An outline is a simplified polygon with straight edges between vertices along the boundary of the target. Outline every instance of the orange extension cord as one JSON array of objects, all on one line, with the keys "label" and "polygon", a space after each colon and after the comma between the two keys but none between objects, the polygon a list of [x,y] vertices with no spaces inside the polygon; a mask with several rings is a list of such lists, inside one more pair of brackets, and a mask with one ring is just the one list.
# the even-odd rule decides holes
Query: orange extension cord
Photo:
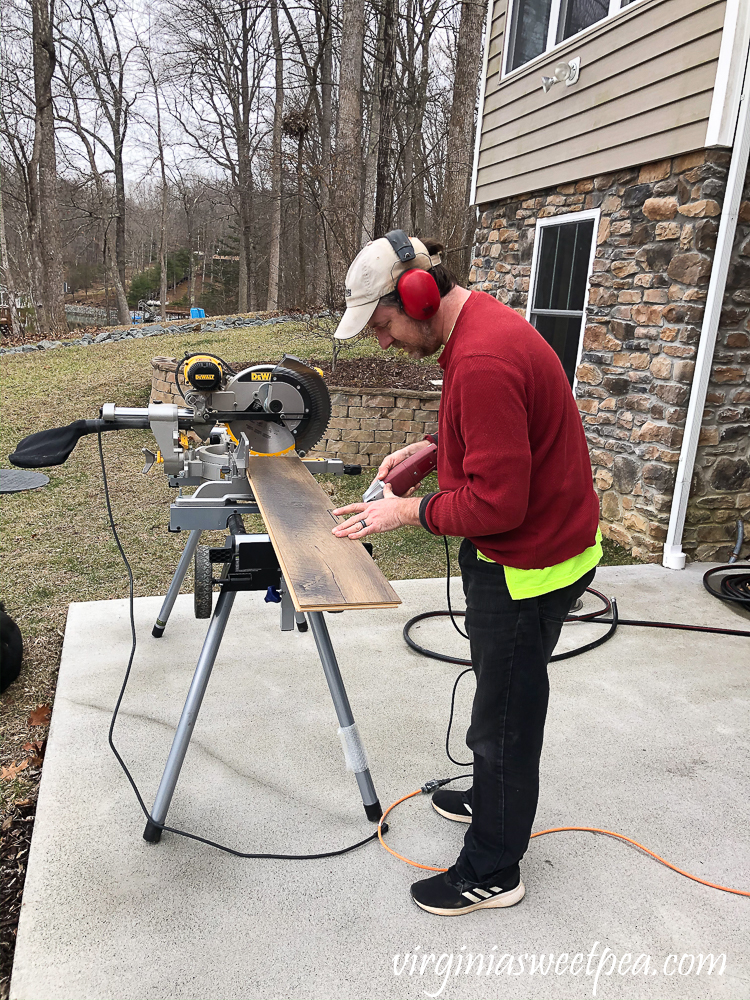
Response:
[{"label": "orange extension cord", "polygon": [[[727,887],[710,882],[693,875],[677,867],[636,841],[623,835],[608,830],[591,827],[567,826],[535,832],[531,835],[531,839],[547,834],[572,831],[596,833],[606,835],[628,843],[638,848],[665,866],[685,877],[703,885],[726,892],[750,898],[750,892]],[[449,869],[421,864],[399,854],[386,844],[382,835],[382,825],[388,815],[396,806],[413,797],[423,793],[420,788],[402,797],[388,807],[381,818],[378,827],[378,838],[381,844],[387,851],[400,860],[414,867],[429,871],[444,872]]]}]

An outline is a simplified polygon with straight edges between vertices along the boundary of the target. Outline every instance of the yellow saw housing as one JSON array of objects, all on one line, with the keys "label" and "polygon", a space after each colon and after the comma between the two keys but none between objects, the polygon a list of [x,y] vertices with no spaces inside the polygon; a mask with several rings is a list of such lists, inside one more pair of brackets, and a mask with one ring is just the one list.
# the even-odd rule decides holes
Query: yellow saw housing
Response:
[{"label": "yellow saw housing", "polygon": [[184,382],[200,392],[210,392],[220,389],[224,381],[224,369],[219,359],[209,355],[197,355],[186,360],[183,371]]}]

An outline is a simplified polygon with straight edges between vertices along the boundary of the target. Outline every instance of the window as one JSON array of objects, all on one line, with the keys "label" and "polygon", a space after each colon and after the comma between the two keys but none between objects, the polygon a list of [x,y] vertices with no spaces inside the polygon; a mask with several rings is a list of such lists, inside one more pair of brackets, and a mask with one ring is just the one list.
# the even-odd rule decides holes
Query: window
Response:
[{"label": "window", "polygon": [[574,382],[585,318],[588,282],[595,246],[594,237],[598,223],[598,209],[591,212],[538,220],[532,267],[532,276],[527,313],[527,318],[557,353],[572,387]]},{"label": "window", "polygon": [[633,0],[511,0],[512,5],[505,71],[509,72],[523,65],[568,38],[628,6]]}]

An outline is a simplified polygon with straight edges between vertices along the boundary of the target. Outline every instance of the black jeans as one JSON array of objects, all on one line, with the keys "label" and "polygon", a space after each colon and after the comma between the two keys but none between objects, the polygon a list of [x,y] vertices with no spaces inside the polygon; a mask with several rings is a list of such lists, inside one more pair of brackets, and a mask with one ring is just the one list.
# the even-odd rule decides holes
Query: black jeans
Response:
[{"label": "black jeans", "polygon": [[466,599],[466,623],[477,686],[466,743],[473,753],[473,787],[468,795],[473,815],[456,867],[459,877],[467,882],[481,883],[518,862],[527,850],[538,799],[539,767],[549,692],[547,667],[568,611],[594,579],[594,569],[569,586],[538,597],[514,601],[508,591],[502,566],[478,560],[476,547],[465,538],[458,553]]}]

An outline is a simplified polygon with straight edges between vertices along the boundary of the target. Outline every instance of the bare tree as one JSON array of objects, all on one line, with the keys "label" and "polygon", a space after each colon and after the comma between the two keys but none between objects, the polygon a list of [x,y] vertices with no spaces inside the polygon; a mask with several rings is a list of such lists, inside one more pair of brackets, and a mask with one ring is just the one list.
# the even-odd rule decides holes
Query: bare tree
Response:
[{"label": "bare tree", "polygon": [[271,29],[275,66],[275,92],[272,143],[271,224],[270,239],[268,291],[266,308],[270,311],[277,310],[278,304],[282,204],[282,149],[283,127],[284,83],[283,54],[278,17],[278,0],[270,0]]},{"label": "bare tree", "polygon": [[66,110],[60,120],[74,132],[84,150],[90,173],[96,192],[96,206],[94,210],[98,213],[103,232],[102,241],[102,256],[105,278],[105,295],[108,309],[107,279],[111,278],[114,284],[119,322],[125,324],[130,323],[130,313],[117,258],[117,239],[111,236],[112,223],[121,217],[117,205],[117,193],[110,198],[106,177],[97,159],[97,131],[85,118],[78,95],[77,62],[74,53],[68,50],[69,59],[60,61],[60,76],[64,84],[68,100]]},{"label": "bare tree", "polygon": [[240,280],[237,310],[257,309],[256,268],[257,270],[254,160],[266,134],[266,127],[261,115],[260,96],[268,55],[265,39],[265,6],[241,0],[169,0],[170,30],[175,42],[172,71],[177,92],[171,108],[191,145],[207,160],[219,166],[229,176],[234,190],[240,234]]},{"label": "bare tree", "polygon": [[0,171],[0,273],[1,277],[0,290],[6,292],[11,320],[11,331],[14,339],[19,337],[21,333],[17,310],[16,295],[13,276],[8,254],[8,248],[6,235],[5,218],[2,199],[2,174]]},{"label": "bare tree", "polygon": [[391,228],[393,205],[393,179],[391,157],[391,150],[395,93],[396,45],[396,24],[397,6],[395,0],[383,0],[381,17],[383,22],[383,58],[380,81],[380,114],[378,147],[376,173],[376,190],[373,238],[381,237]]},{"label": "bare tree", "polygon": [[353,259],[359,249],[361,228],[362,169],[362,99],[363,57],[365,29],[365,0],[348,0],[343,6],[342,30],[340,48],[340,69],[334,181],[336,204],[336,234],[339,266]]},{"label": "bare tree", "polygon": [[[59,336],[67,331],[63,299],[63,277],[57,190],[58,185],[52,83],[57,57],[53,35],[55,11],[51,0],[32,0],[30,6],[25,5],[12,11],[7,5],[2,8],[2,57],[0,61],[0,134],[11,157],[22,193],[23,219],[18,228],[22,232],[22,254],[28,263],[25,283],[35,307],[37,331],[45,336]],[[3,262],[6,286],[15,287],[8,250],[6,229]],[[8,22],[9,13],[17,14],[14,24]]]},{"label": "bare tree", "polygon": [[150,46],[141,40],[139,44],[144,65],[153,91],[155,120],[152,125],[156,143],[161,185],[160,200],[160,248],[159,253],[160,275],[160,314],[163,321],[167,319],[167,222],[169,189],[167,179],[164,139],[162,127],[161,100],[162,83],[158,78],[153,62]]},{"label": "bare tree", "polygon": [[34,214],[36,248],[41,259],[43,327],[53,333],[62,334],[67,332],[63,295],[63,276],[57,193],[57,173],[54,114],[52,99],[52,79],[56,64],[56,54],[53,34],[55,17],[54,0],[31,0],[34,75],[35,115],[34,147],[29,165],[29,180],[32,202],[36,207]]},{"label": "bare tree", "polygon": [[472,218],[468,200],[473,158],[475,118],[478,80],[481,67],[480,51],[486,6],[481,0],[462,0],[451,111],[448,133],[443,203],[443,237],[449,250],[447,260],[462,284],[466,282],[469,268]]},{"label": "bare tree", "polygon": [[[137,46],[135,42],[124,44],[121,37],[123,26],[119,0],[76,0],[74,5],[66,0],[66,15],[60,26],[60,43],[67,56],[65,73],[61,74],[65,84],[67,103],[76,105],[73,115],[65,118],[67,125],[73,128],[82,143],[91,145],[94,156],[103,152],[110,161],[114,182],[114,258],[120,286],[124,287],[126,278],[126,204],[124,154],[132,107],[141,97],[140,90],[128,74],[128,64]],[[118,290],[118,308],[120,322],[129,323],[128,303]]]}]

